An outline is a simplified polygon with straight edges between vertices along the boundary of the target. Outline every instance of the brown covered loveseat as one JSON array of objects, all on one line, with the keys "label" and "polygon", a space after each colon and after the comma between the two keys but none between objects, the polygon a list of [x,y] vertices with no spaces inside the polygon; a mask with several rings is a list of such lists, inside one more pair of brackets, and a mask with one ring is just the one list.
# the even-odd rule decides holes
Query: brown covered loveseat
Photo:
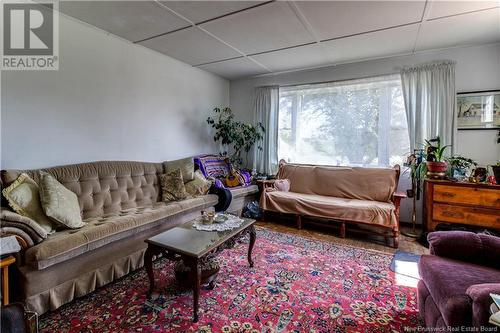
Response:
[{"label": "brown covered loveseat", "polygon": [[400,171],[399,165],[392,168],[336,167],[293,164],[282,163],[277,174],[277,179],[290,179],[290,191],[279,191],[267,185],[261,196],[260,205],[264,212],[276,212],[296,215],[297,227],[302,228],[302,217],[306,216],[322,218],[327,220],[340,222],[341,237],[345,237],[345,223],[358,223],[380,227],[390,232],[394,247],[398,248],[399,224],[399,209],[400,201],[405,195],[396,192]]}]

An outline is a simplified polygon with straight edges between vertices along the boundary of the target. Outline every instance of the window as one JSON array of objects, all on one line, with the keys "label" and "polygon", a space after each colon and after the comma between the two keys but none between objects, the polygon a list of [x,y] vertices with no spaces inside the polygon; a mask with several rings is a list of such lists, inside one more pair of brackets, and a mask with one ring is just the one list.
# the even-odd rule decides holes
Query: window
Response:
[{"label": "window", "polygon": [[339,165],[384,166],[402,164],[405,155],[409,153],[409,136],[399,74],[366,79],[280,88],[278,157],[289,162],[308,164]]}]

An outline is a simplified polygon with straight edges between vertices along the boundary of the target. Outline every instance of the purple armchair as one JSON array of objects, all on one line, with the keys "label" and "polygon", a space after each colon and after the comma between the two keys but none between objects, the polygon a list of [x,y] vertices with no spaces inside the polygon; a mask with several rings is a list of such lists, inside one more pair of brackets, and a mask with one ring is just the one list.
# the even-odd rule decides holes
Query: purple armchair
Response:
[{"label": "purple armchair", "polygon": [[418,286],[418,300],[420,315],[424,320],[427,328],[444,329],[446,332],[447,327],[488,327],[489,307],[492,301],[488,293],[500,293],[500,238],[493,236],[460,231],[430,232],[428,239],[430,246],[430,255],[423,255],[419,263],[420,280]]}]

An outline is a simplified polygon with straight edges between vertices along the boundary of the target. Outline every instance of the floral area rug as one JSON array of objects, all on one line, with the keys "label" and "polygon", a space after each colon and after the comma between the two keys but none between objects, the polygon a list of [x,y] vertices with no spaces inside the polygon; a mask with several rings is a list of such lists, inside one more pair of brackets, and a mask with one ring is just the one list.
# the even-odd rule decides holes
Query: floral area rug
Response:
[{"label": "floral area rug", "polygon": [[242,243],[220,254],[221,268],[215,289],[211,290],[202,289],[200,296],[200,321],[192,324],[192,292],[176,286],[172,263],[165,259],[155,262],[155,271],[161,295],[152,301],[146,299],[148,280],[144,269],[139,270],[92,293],[43,316],[40,321],[41,332],[372,332],[403,332],[420,324],[417,313],[416,292],[414,288],[398,285],[395,273],[389,270],[392,255],[379,252],[308,239],[293,235],[258,229],[253,255],[256,267],[250,268],[247,261],[247,244]]}]

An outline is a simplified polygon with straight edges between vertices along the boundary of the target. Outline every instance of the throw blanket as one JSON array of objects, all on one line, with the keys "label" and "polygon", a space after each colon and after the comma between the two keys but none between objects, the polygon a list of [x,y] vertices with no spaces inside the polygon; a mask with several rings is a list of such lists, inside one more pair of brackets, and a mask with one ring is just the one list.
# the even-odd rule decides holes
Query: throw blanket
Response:
[{"label": "throw blanket", "polygon": [[45,230],[38,225],[35,221],[27,217],[18,214],[9,210],[2,208],[0,212],[0,234],[5,235],[14,235],[24,240],[28,246],[32,246],[42,241],[47,238],[47,234]]},{"label": "throw blanket", "polygon": [[[196,166],[203,174],[206,178],[214,181],[216,187],[221,188],[226,188],[222,180],[220,179],[226,177],[229,173],[229,167],[222,157],[215,155],[203,155],[194,157],[194,162]],[[243,188],[251,184],[251,177],[250,173],[244,170],[240,170],[240,174],[243,178],[244,182]]]}]

